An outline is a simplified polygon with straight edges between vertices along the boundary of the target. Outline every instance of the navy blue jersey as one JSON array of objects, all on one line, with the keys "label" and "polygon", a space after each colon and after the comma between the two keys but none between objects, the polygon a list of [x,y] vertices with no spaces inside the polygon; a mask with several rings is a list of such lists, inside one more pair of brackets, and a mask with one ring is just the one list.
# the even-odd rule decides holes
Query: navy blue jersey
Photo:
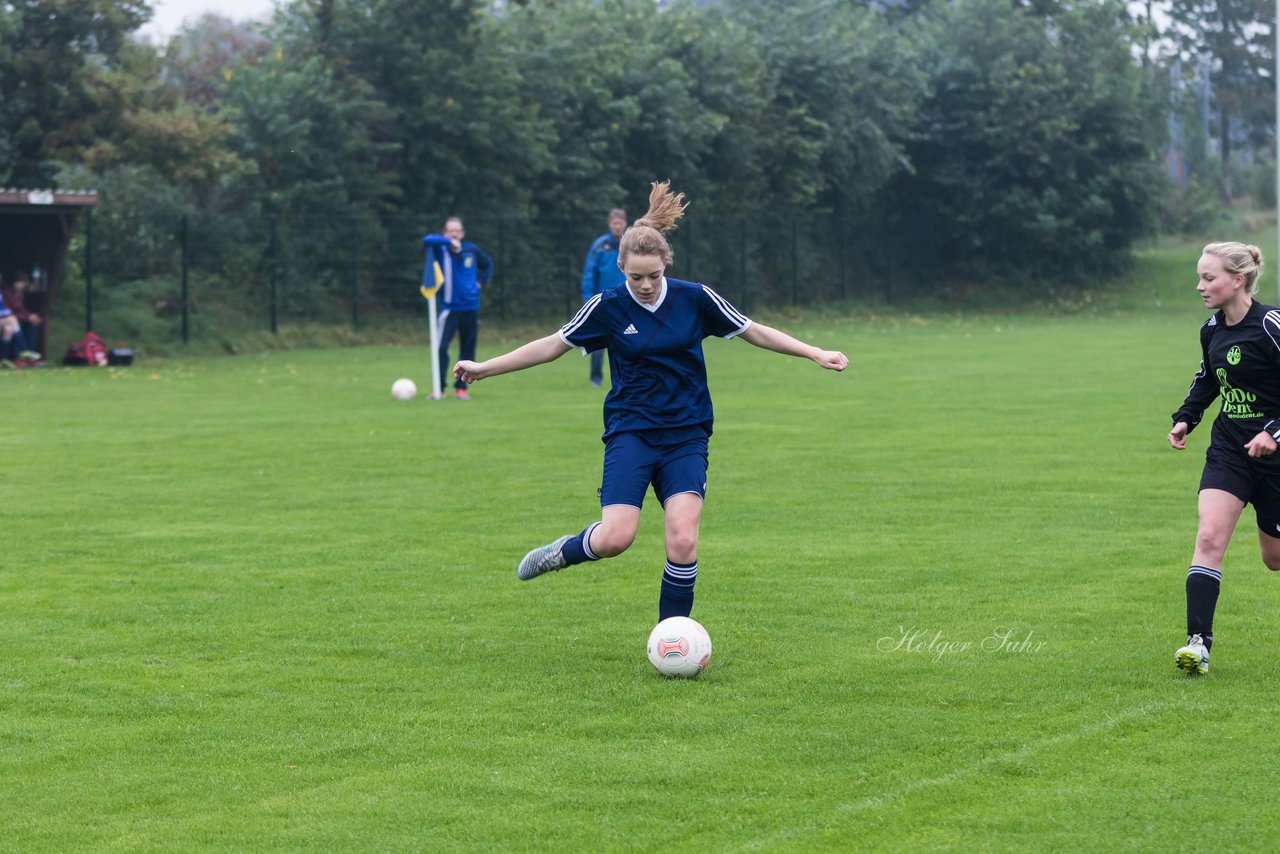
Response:
[{"label": "navy blue jersey", "polygon": [[661,291],[653,306],[639,302],[625,284],[607,290],[587,301],[571,321],[560,328],[560,339],[585,353],[608,348],[612,387],[604,402],[604,440],[617,433],[669,428],[698,427],[711,435],[713,415],[701,340],[709,336],[731,338],[744,332],[752,322],[708,286],[664,277]]},{"label": "navy blue jersey", "polygon": [[1172,416],[1173,422],[1186,421],[1190,432],[1200,421],[1204,412],[1216,397],[1221,400],[1221,407],[1213,426],[1211,441],[1237,447],[1244,446],[1263,429],[1280,441],[1280,309],[1254,301],[1241,322],[1229,326],[1222,311],[1215,312],[1201,328],[1202,362],[1183,405]]}]

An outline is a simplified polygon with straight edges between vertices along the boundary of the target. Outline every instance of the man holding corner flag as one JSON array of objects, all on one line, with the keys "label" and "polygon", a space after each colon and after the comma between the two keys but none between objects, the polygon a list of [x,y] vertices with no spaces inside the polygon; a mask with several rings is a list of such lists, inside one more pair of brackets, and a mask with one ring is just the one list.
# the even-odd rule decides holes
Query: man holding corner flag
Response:
[{"label": "man holding corner flag", "polygon": [[[461,218],[451,216],[445,223],[443,234],[427,234],[423,239],[426,250],[426,263],[421,291],[430,304],[429,314],[432,339],[432,399],[442,398],[449,366],[448,349],[455,332],[460,338],[460,360],[475,360],[478,329],[479,295],[481,287],[490,281],[493,271],[491,259],[474,244],[463,240],[465,233]],[[469,399],[466,382],[459,378],[455,383],[455,396],[461,400]],[[441,302],[437,317],[436,308],[437,296]]]}]

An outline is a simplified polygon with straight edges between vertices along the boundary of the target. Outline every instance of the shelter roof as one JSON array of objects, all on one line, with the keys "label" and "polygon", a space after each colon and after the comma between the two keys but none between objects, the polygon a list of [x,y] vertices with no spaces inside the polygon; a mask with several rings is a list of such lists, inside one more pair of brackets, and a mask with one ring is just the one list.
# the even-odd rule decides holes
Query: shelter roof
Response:
[{"label": "shelter roof", "polygon": [[0,187],[0,211],[38,213],[42,209],[55,208],[82,208],[95,206],[99,200],[95,190],[10,188]]}]

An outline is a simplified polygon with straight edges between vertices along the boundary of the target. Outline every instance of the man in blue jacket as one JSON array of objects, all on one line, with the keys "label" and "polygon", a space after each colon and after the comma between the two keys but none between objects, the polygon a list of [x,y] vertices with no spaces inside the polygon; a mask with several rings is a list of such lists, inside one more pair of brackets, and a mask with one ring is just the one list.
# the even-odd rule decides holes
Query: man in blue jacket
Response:
[{"label": "man in blue jacket", "polygon": [[[619,242],[627,227],[626,213],[621,209],[612,209],[608,216],[608,232],[596,239],[592,244],[585,263],[581,287],[581,294],[584,303],[603,291],[624,283],[624,277],[618,264]],[[590,382],[595,386],[601,386],[603,377],[603,350],[596,350],[590,354]]]},{"label": "man in blue jacket", "polygon": [[[475,358],[478,329],[479,294],[481,287],[490,281],[493,271],[491,259],[474,244],[463,240],[465,233],[461,218],[451,216],[445,223],[443,234],[428,234],[423,239],[430,259],[438,265],[443,279],[439,292],[441,307],[438,317],[439,333],[438,352],[441,390],[445,388],[452,364],[448,357],[449,344],[456,332],[460,339],[460,360],[471,360]],[[458,379],[455,383],[456,397],[461,400],[470,399],[466,383]],[[428,262],[424,276],[433,276],[433,266]],[[429,283],[424,279],[424,285],[432,286],[434,282]]]}]

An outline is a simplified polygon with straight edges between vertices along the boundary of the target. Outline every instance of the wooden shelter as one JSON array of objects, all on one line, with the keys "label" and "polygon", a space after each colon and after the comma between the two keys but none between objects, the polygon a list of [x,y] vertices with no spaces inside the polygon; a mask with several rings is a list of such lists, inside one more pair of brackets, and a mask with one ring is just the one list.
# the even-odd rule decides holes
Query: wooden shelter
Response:
[{"label": "wooden shelter", "polygon": [[97,204],[97,192],[89,191],[0,188],[0,273],[8,283],[18,271],[26,272],[31,280],[26,297],[26,307],[43,318],[37,350],[47,354],[48,333],[65,264],[67,251],[77,217]]}]

